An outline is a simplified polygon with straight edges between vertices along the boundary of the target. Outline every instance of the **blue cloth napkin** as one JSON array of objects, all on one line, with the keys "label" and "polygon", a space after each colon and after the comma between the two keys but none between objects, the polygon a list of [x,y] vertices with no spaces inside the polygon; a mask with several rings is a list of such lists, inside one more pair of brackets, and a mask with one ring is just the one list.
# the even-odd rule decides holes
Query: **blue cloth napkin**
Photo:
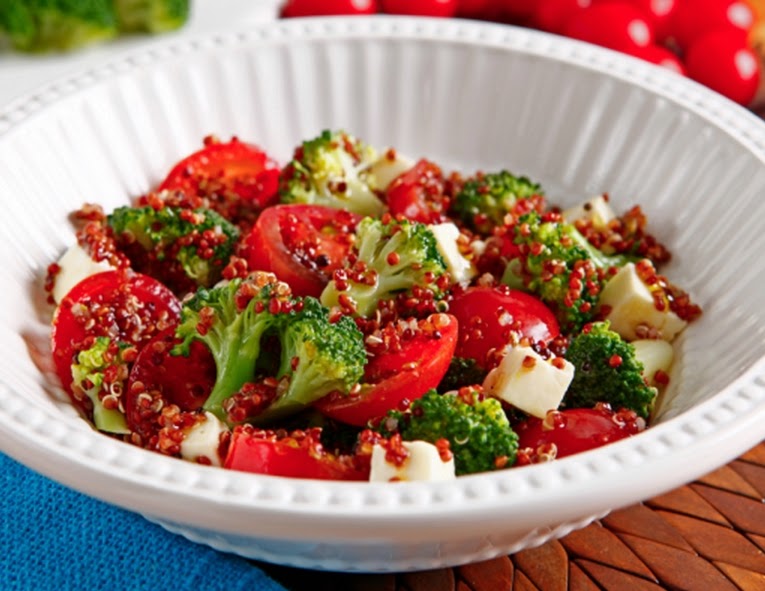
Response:
[{"label": "blue cloth napkin", "polygon": [[138,591],[162,589],[205,591],[284,591],[283,587],[246,559],[218,552],[168,532],[138,515],[101,502],[71,490],[33,472],[0,453],[0,591],[46,591],[51,590],[106,591],[125,590]]}]

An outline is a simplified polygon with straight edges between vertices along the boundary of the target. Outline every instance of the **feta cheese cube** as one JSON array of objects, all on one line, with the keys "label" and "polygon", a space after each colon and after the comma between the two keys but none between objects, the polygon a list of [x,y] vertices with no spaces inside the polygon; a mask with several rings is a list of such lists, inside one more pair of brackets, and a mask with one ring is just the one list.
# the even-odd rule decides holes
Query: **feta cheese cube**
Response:
[{"label": "feta cheese cube", "polygon": [[642,363],[644,368],[643,375],[650,386],[660,386],[664,384],[656,383],[655,377],[657,372],[661,371],[668,374],[672,364],[674,356],[673,346],[666,341],[657,339],[643,339],[630,342],[634,348],[637,359]]},{"label": "feta cheese cube", "polygon": [[437,248],[444,260],[453,282],[458,283],[468,282],[477,274],[477,270],[471,262],[459,252],[457,241],[460,235],[460,231],[455,224],[448,222],[444,223],[431,225],[429,227],[436,239]]},{"label": "feta cheese cube", "polygon": [[53,298],[56,303],[60,303],[69,291],[78,283],[89,276],[105,271],[111,270],[112,266],[106,261],[95,262],[84,249],[77,244],[74,244],[63,254],[57,262],[60,270],[56,275],[52,293]]},{"label": "feta cheese cube", "polygon": [[571,223],[578,219],[582,219],[591,222],[594,228],[599,229],[605,228],[609,222],[617,217],[610,205],[605,195],[598,195],[583,203],[563,211],[562,216],[565,221]]},{"label": "feta cheese cube", "polygon": [[213,466],[222,466],[221,459],[219,455],[220,435],[228,430],[227,426],[222,422],[213,414],[209,412],[205,412],[205,420],[196,424],[186,431],[184,438],[181,443],[180,449],[181,457],[186,460],[196,462],[199,457],[207,457]]},{"label": "feta cheese cube", "polygon": [[400,466],[386,460],[386,448],[378,444],[374,444],[371,460],[370,482],[411,481],[441,481],[455,479],[455,468],[453,458],[443,461],[436,446],[428,442],[422,441],[402,442],[409,455]]},{"label": "feta cheese cube", "polygon": [[373,183],[374,188],[381,191],[385,191],[393,180],[405,172],[414,167],[415,162],[407,157],[396,152],[385,151],[369,168],[368,172],[374,179]]},{"label": "feta cheese cube", "polygon": [[545,359],[529,346],[515,346],[510,349],[497,367],[490,372],[484,380],[483,387],[488,394],[502,400],[535,417],[544,418],[549,410],[557,410],[574,375],[574,366],[563,358]]},{"label": "feta cheese cube", "polygon": [[599,299],[599,307],[608,309],[605,319],[610,322],[611,329],[620,334],[625,340],[633,341],[645,336],[646,331],[653,332],[662,339],[671,342],[677,334],[683,330],[687,323],[668,308],[664,310],[657,309],[650,288],[641,280],[634,263],[628,263],[617,272],[604,286]]}]

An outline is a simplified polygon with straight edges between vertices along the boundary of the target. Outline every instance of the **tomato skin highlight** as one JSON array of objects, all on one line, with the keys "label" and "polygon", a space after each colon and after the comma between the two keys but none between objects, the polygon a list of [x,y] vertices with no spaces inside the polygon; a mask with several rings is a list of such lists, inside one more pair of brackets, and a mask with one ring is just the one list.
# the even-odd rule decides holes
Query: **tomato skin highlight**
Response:
[{"label": "tomato skin highlight", "polygon": [[266,432],[246,428],[236,428],[233,432],[224,463],[224,468],[254,473],[285,477],[330,480],[342,480],[365,481],[370,477],[368,469],[354,463],[351,457],[339,457],[324,451],[318,439],[318,435],[308,431],[300,438],[285,437],[279,438]]},{"label": "tomato skin highlight", "polygon": [[279,167],[263,150],[256,146],[242,142],[235,138],[227,142],[212,141],[208,138],[205,142],[205,147],[178,162],[159,185],[156,191],[180,191],[190,196],[206,194],[204,185],[210,181],[219,183],[255,208],[261,209],[275,202],[277,198]]},{"label": "tomato skin highlight", "polygon": [[479,366],[488,369],[491,365],[491,351],[498,351],[510,342],[513,331],[534,341],[548,342],[560,334],[558,323],[553,313],[537,298],[524,292],[503,287],[488,287],[474,286],[455,296],[450,303],[450,313],[457,318],[460,329],[455,355],[459,357],[475,359]]},{"label": "tomato skin highlight", "polygon": [[606,2],[601,4],[595,4],[587,9],[574,13],[563,28],[563,34],[569,37],[588,42],[633,55],[654,42],[654,30],[642,11],[627,2]]},{"label": "tomato skin highlight", "polygon": [[531,417],[513,427],[519,438],[519,449],[524,450],[527,457],[532,456],[542,449],[549,449],[553,444],[557,450],[556,458],[565,457],[600,447],[608,443],[620,440],[640,432],[645,426],[633,411],[612,412],[607,406],[603,405],[595,408],[579,408],[550,412],[545,420]]},{"label": "tomato skin highlight", "polygon": [[439,336],[420,334],[405,343],[400,351],[380,355],[371,358],[365,369],[364,382],[359,393],[346,395],[332,394],[317,401],[314,405],[321,413],[335,420],[357,426],[365,426],[371,420],[385,415],[388,410],[396,409],[421,396],[438,385],[448,369],[456,347],[459,322],[452,316],[448,316],[449,322],[438,330]]},{"label": "tomato skin highlight", "polygon": [[349,250],[352,241],[350,236],[361,217],[357,214],[324,206],[293,204],[282,204],[267,208],[259,217],[245,241],[249,268],[253,270],[269,271],[290,285],[294,295],[319,297],[334,271],[341,266]]},{"label": "tomato skin highlight", "polygon": [[[57,374],[66,392],[71,396],[72,366],[77,354],[84,349],[87,338],[105,336],[141,347],[157,333],[157,327],[149,327],[129,314],[125,315],[118,313],[125,308],[125,303],[137,301],[149,318],[158,325],[175,326],[180,316],[180,302],[170,290],[158,281],[148,276],[125,269],[126,270],[105,271],[85,278],[72,288],[55,311],[52,326],[52,352]],[[104,313],[103,322],[86,329],[90,310],[96,308]]]}]

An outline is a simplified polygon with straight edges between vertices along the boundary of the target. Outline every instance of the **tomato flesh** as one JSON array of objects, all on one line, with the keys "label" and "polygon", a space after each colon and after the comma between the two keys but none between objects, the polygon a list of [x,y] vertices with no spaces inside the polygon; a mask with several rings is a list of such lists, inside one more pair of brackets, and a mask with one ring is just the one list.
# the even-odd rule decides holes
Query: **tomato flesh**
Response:
[{"label": "tomato flesh", "polygon": [[368,466],[354,462],[352,456],[336,456],[324,450],[320,444],[318,431],[309,430],[293,436],[279,437],[273,432],[258,430],[246,426],[234,428],[224,463],[225,468],[261,474],[286,477],[331,480],[351,480],[364,481],[369,479]]},{"label": "tomato flesh", "polygon": [[294,295],[319,297],[334,271],[341,267],[352,242],[352,233],[361,216],[342,210],[321,206],[293,204],[271,206],[261,214],[246,240],[249,269],[273,272],[278,278],[291,286]]},{"label": "tomato flesh", "polygon": [[457,318],[459,325],[459,335],[455,355],[459,357],[475,359],[479,366],[488,369],[492,364],[492,356],[510,342],[514,335],[528,338],[536,342],[547,342],[559,335],[559,327],[554,315],[539,299],[527,293],[503,287],[488,287],[474,286],[455,296],[450,303],[449,311]]},{"label": "tomato flesh", "polygon": [[595,408],[579,408],[560,411],[551,411],[544,420],[532,417],[514,426],[519,438],[519,449],[524,450],[522,463],[532,463],[539,460],[540,456],[553,453],[556,458],[565,457],[602,446],[638,433],[645,427],[644,423],[633,411],[622,411],[615,413],[605,405],[600,405]]},{"label": "tomato flesh", "polygon": [[[365,369],[364,382],[359,392],[347,395],[331,394],[315,403],[315,407],[323,414],[338,421],[358,426],[364,426],[371,420],[385,415],[388,410],[396,409],[419,397],[438,385],[448,369],[456,347],[458,330],[458,322],[452,315],[436,314],[420,322],[419,326],[431,329],[418,331],[414,338],[403,341],[399,350],[371,356]],[[437,330],[432,330],[434,323],[438,326]]]},{"label": "tomato flesh", "polygon": [[65,390],[72,395],[72,365],[80,352],[92,346],[94,339],[98,337],[109,337],[116,341],[141,347],[163,328],[173,326],[177,323],[180,315],[180,302],[168,288],[151,277],[128,270],[115,270],[102,272],[85,278],[71,289],[61,302],[54,315],[52,327],[52,351],[57,374]]},{"label": "tomato flesh", "polygon": [[235,217],[238,210],[244,205],[257,209],[261,209],[275,202],[277,198],[279,167],[265,152],[256,146],[242,142],[235,138],[227,142],[221,142],[207,137],[204,149],[193,153],[176,164],[158,187],[158,191],[180,191],[190,196],[208,197],[211,193],[232,194],[243,202],[219,212],[226,217]]},{"label": "tomato flesh", "polygon": [[390,213],[395,216],[402,215],[410,220],[428,224],[444,221],[444,193],[445,183],[442,171],[435,163],[422,159],[416,165],[393,180],[386,191],[386,200]]},{"label": "tomato flesh", "polygon": [[[124,398],[125,412],[128,425],[132,430],[146,436],[156,430],[156,420],[161,408],[169,404],[177,405],[181,411],[193,411],[201,408],[212,390],[216,379],[216,367],[214,359],[206,346],[202,343],[196,340],[191,343],[189,356],[174,355],[170,352],[179,341],[175,336],[175,328],[170,328],[160,333],[142,348],[130,372]],[[144,392],[149,394],[144,403],[139,400],[139,396]],[[135,387],[140,383],[141,387]]]}]

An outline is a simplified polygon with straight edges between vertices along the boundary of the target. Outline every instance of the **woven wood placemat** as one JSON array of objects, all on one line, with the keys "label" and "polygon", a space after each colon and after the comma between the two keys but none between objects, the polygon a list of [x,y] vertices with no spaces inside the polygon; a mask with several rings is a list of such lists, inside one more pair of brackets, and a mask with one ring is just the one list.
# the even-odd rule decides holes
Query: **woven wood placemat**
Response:
[{"label": "woven wood placemat", "polygon": [[375,575],[357,575],[314,572],[267,565],[260,565],[287,588],[296,591],[652,591],[664,589],[688,591],[765,591],[765,446],[763,442],[733,462],[697,481],[645,502],[613,513],[583,529],[539,547],[488,561],[459,567],[414,573]]}]

